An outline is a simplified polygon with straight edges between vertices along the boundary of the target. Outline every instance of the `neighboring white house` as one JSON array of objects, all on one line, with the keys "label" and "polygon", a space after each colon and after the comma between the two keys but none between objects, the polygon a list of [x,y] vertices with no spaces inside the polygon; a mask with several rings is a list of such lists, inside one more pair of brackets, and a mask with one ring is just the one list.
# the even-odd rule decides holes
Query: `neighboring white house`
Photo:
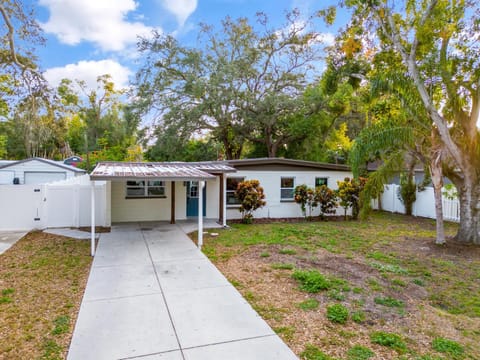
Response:
[{"label": "neighboring white house", "polygon": [[241,215],[238,210],[239,205],[233,194],[239,181],[257,179],[264,189],[267,205],[253,214],[257,218],[269,218],[302,217],[299,205],[293,202],[293,190],[298,185],[305,184],[312,187],[324,184],[333,189],[337,189],[337,181],[352,176],[349,166],[279,158],[263,158],[227,161],[215,161],[196,163],[111,163],[107,162],[99,163],[90,176],[92,180],[100,180],[107,181],[106,204],[105,209],[111,209],[111,213],[106,216],[111,222],[150,221],[168,221],[173,222],[198,217],[199,181],[205,181],[203,192],[203,216],[210,219],[218,219],[220,223],[224,223],[224,219],[239,219]]},{"label": "neighboring white house", "polygon": [[69,179],[77,176],[84,175],[87,171],[55,161],[41,158],[31,158],[17,161],[0,162],[0,185],[24,185],[42,184]]}]

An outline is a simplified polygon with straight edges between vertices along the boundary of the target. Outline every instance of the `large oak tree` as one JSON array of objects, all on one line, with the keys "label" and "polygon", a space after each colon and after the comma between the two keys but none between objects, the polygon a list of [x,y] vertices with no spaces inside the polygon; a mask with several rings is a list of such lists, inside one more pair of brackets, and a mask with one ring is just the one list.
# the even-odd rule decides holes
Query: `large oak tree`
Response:
[{"label": "large oak tree", "polygon": [[308,131],[293,132],[292,128],[301,129],[305,126],[295,127],[295,122],[305,120],[294,116],[304,104],[300,96],[319,57],[318,49],[322,39],[309,28],[309,21],[304,21],[297,11],[288,14],[286,24],[280,28],[272,28],[264,14],[258,14],[256,24],[252,24],[245,18],[234,20],[227,18],[222,21],[222,28],[219,32],[209,25],[202,25],[196,48],[183,45],[171,36],[156,33],[150,38],[143,38],[138,47],[145,61],[137,76],[137,105],[156,119],[157,125],[167,128],[177,128],[179,133],[208,132],[212,138],[223,145],[225,157],[229,159],[239,158],[246,141],[263,144],[269,156],[275,156],[278,150],[290,142],[299,141],[307,135]]}]

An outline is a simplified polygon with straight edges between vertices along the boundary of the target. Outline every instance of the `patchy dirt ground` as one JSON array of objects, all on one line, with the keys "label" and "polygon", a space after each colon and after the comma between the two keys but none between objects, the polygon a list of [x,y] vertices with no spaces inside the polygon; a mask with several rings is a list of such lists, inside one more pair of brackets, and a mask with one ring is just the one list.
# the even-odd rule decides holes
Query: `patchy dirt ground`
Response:
[{"label": "patchy dirt ground", "polygon": [[[327,355],[337,359],[362,359],[348,353],[354,345],[361,345],[373,351],[372,359],[480,359],[480,248],[449,241],[446,246],[434,245],[434,223],[428,220],[393,215],[393,223],[383,216],[357,228],[351,223],[333,222],[329,224],[289,224],[291,229],[282,228],[283,224],[241,226],[235,224],[232,230],[221,232],[219,237],[206,239],[206,253],[258,312],[287,343],[297,355],[310,360],[303,352],[310,343]],[[299,270],[317,270],[325,276],[346,280],[348,284],[346,291],[331,290],[309,293],[300,290],[298,282],[292,278],[292,272]],[[405,341],[406,348],[401,350],[372,343],[370,335],[377,330],[397,334]],[[349,311],[349,320],[343,325],[330,322],[326,316],[326,307],[332,304],[343,304]],[[438,351],[431,346],[436,337],[456,341],[464,351],[460,354]],[[316,307],[303,309],[301,304],[314,298],[318,303]],[[453,224],[449,229],[452,235],[455,229]]]},{"label": "patchy dirt ground", "polygon": [[89,272],[91,261],[89,254],[89,242],[38,232],[31,232],[0,256],[0,359],[64,359],[68,348]]}]

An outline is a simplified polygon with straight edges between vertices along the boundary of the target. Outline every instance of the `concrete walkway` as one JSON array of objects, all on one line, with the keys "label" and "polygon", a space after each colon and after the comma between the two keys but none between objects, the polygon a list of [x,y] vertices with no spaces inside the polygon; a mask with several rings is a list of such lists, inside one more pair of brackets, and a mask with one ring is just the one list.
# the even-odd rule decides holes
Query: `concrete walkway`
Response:
[{"label": "concrete walkway", "polygon": [[25,232],[19,231],[3,231],[1,232],[0,233],[0,254],[4,253],[7,250],[12,246],[19,240],[27,234],[26,230]]},{"label": "concrete walkway", "polygon": [[67,358],[71,360],[82,359],[127,359],[131,358],[173,360],[283,360],[298,359],[293,353],[251,307],[225,278],[195,246],[178,225],[130,224],[112,227],[112,232],[101,234],[96,255],[94,260]]}]

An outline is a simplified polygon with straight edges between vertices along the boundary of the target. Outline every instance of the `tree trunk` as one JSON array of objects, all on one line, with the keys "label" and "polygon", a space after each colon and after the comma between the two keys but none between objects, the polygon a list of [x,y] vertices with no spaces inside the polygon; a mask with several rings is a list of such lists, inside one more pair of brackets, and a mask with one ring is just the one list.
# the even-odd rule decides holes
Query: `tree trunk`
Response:
[{"label": "tree trunk", "polygon": [[434,188],[435,210],[436,220],[436,239],[435,243],[439,245],[445,244],[445,239],[443,215],[442,186],[443,188],[443,175],[442,162],[444,154],[439,139],[439,135],[435,128],[432,128],[431,137],[432,146],[431,150],[429,168],[431,176],[431,180]]},{"label": "tree trunk", "polygon": [[480,246],[480,185],[475,184],[470,186],[457,186],[458,196],[459,194],[460,210],[460,222],[458,231],[455,238],[458,241],[466,243],[472,243]]},{"label": "tree trunk", "polygon": [[445,238],[444,227],[443,214],[442,191],[443,181],[441,172],[439,174],[433,171],[433,165],[431,168],[432,181],[434,189],[435,208],[436,222],[436,239],[435,243],[439,245],[445,244]]}]

